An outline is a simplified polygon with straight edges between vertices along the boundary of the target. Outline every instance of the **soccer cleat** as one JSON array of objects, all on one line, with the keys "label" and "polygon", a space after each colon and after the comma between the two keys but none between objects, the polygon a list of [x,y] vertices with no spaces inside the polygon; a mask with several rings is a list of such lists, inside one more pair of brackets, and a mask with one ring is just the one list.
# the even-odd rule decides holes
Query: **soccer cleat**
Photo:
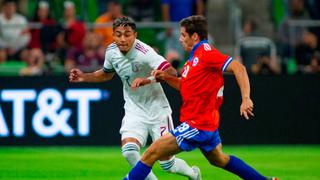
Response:
[{"label": "soccer cleat", "polygon": [[197,175],[195,179],[189,178],[189,180],[202,180],[201,176],[201,172],[199,168],[200,167],[194,166],[192,166],[192,169]]}]

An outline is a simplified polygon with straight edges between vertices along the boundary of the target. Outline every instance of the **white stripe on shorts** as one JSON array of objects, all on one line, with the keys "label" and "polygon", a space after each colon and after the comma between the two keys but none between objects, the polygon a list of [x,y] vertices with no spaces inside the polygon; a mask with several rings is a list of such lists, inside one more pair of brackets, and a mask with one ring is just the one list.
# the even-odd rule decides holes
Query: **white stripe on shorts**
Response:
[{"label": "white stripe on shorts", "polygon": [[185,139],[189,139],[193,137],[198,134],[199,134],[199,131],[197,129],[193,129],[190,131],[188,131],[183,134],[180,134],[180,135],[176,137],[178,144],[180,145],[183,140]]}]

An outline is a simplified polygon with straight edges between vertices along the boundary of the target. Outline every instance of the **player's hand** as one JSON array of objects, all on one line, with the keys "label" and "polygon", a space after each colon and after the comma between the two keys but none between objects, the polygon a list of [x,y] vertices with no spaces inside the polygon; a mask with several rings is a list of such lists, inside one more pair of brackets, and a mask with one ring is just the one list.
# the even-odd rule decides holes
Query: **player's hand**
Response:
[{"label": "player's hand", "polygon": [[136,90],[138,87],[143,86],[152,82],[148,79],[146,78],[138,78],[134,79],[134,80],[131,84],[131,86],[132,90]]},{"label": "player's hand", "polygon": [[244,117],[245,117],[245,119],[249,120],[250,116],[254,117],[252,116],[254,116],[253,111],[253,103],[251,99],[250,98],[246,98],[242,100],[242,103],[240,107],[240,115]]},{"label": "player's hand", "polygon": [[152,77],[153,76],[158,80],[163,80],[164,81],[167,74],[167,73],[161,70],[153,70],[151,73]]},{"label": "player's hand", "polygon": [[83,82],[84,80],[83,75],[84,77],[84,74],[81,70],[77,69],[71,69],[69,76],[69,81],[72,82]]}]

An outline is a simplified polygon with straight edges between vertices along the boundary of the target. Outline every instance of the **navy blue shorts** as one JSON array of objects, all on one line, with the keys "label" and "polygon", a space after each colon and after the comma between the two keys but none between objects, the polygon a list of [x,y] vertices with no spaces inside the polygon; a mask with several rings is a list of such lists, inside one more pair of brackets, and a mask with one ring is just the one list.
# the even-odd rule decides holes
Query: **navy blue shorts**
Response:
[{"label": "navy blue shorts", "polygon": [[208,152],[216,148],[217,145],[221,143],[221,140],[219,134],[218,129],[212,132],[208,131],[199,130],[195,128],[193,128],[188,124],[185,122],[178,126],[174,129],[170,131],[171,134],[176,137],[177,144],[178,144],[181,150],[186,151],[191,151],[195,149],[195,148],[199,148],[207,152]]}]

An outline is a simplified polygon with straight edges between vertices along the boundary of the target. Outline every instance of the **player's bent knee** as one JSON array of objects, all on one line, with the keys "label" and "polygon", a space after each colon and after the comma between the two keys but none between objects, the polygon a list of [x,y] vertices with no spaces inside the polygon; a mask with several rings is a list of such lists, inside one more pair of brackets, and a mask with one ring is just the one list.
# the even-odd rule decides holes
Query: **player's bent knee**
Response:
[{"label": "player's bent knee", "polygon": [[122,146],[122,152],[123,156],[127,156],[129,153],[129,155],[133,152],[139,152],[140,150],[139,144],[138,146],[137,144],[132,142],[129,142],[127,143],[126,144]]},{"label": "player's bent knee", "polygon": [[130,143],[126,143],[123,147],[122,145],[122,154],[132,167],[133,166],[140,160],[140,155],[139,150],[140,152],[140,147],[135,143],[128,142]]}]

